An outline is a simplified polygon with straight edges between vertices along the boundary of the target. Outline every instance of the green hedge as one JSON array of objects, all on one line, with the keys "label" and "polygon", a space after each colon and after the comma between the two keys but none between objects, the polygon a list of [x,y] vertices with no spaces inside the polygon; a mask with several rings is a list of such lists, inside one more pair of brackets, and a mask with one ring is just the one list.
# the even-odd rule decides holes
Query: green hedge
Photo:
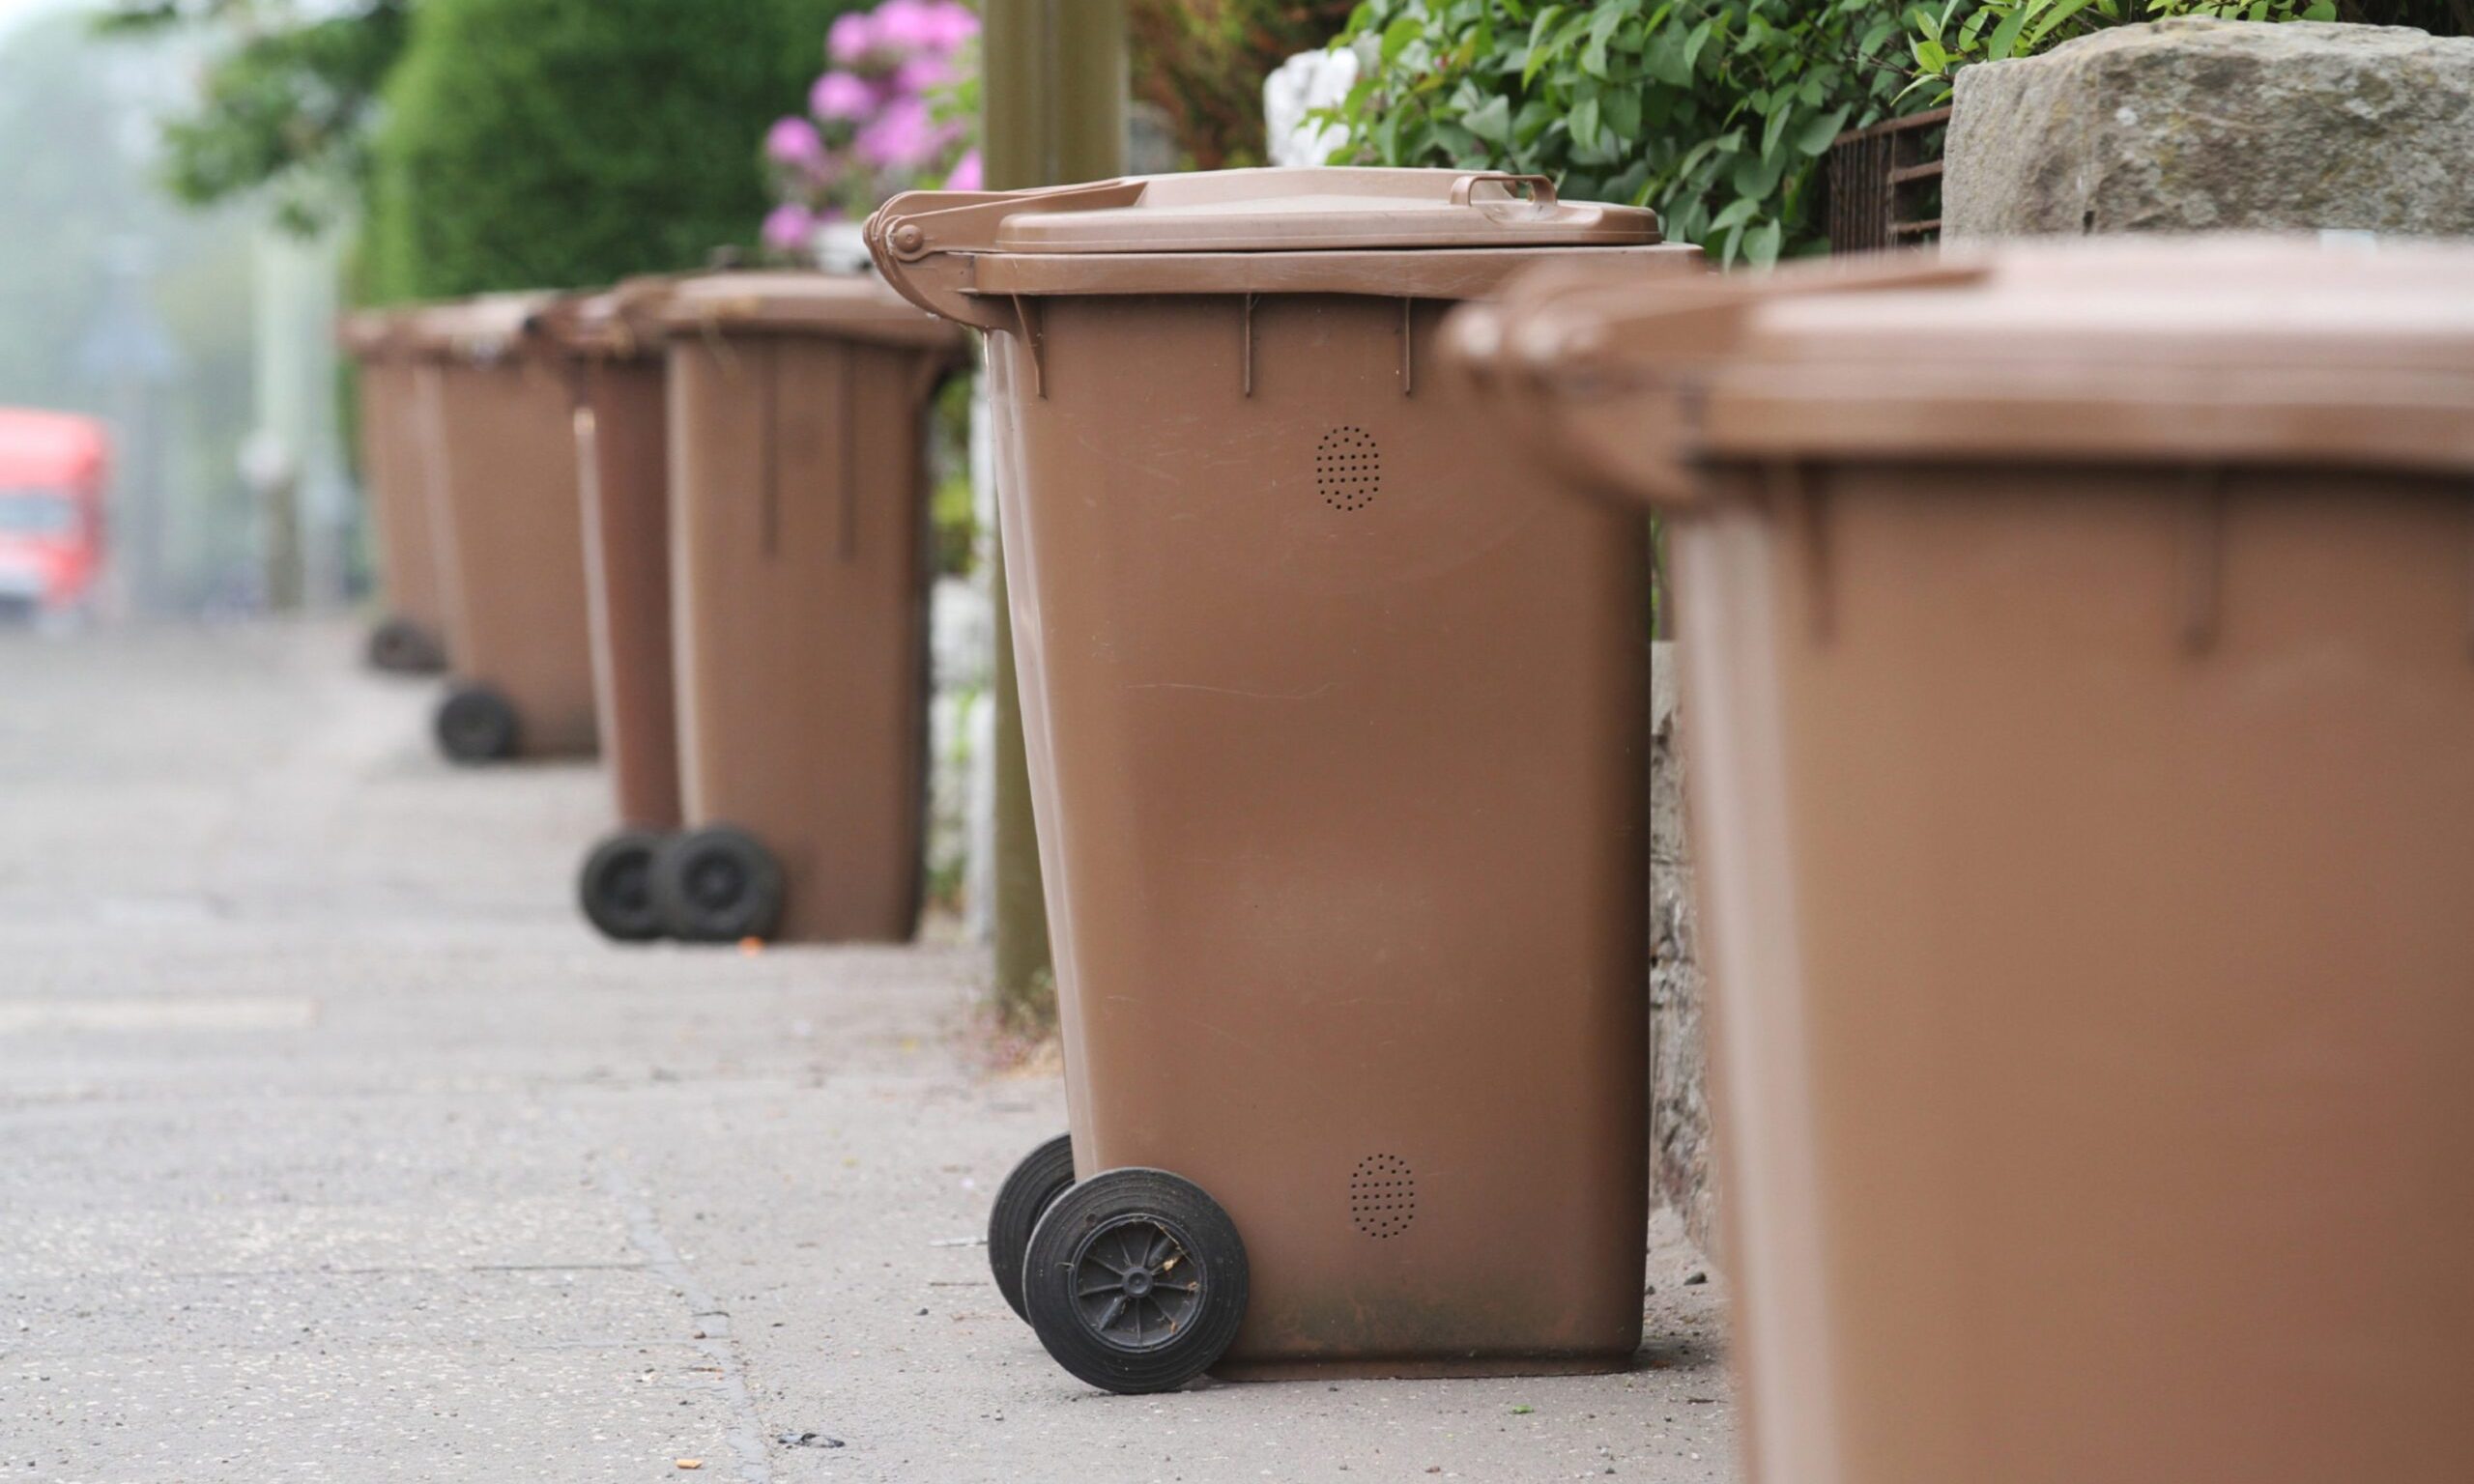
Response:
[{"label": "green hedge", "polygon": [[1348,132],[1337,161],[1507,169],[1554,177],[1568,196],[1648,204],[1661,212],[1670,238],[1704,244],[1718,261],[1762,264],[1821,246],[1818,177],[1821,159],[1839,131],[1882,119],[1913,77],[1902,7],[1888,0],[1364,0],[1346,39],[1370,64],[1335,118]]},{"label": "green hedge", "polygon": [[825,25],[854,0],[426,0],[415,11],[411,45],[384,90],[385,119],[375,141],[365,266],[373,298],[390,301],[518,288],[581,286],[698,265],[718,245],[750,245],[771,199],[759,153],[767,125],[798,109],[820,63]]}]

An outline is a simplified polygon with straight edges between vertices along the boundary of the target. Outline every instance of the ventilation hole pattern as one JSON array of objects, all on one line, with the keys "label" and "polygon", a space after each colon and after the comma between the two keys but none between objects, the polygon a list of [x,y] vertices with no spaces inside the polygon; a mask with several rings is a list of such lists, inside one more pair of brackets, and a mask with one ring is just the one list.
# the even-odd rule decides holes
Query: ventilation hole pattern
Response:
[{"label": "ventilation hole pattern", "polygon": [[1346,426],[1328,431],[1318,445],[1315,462],[1318,492],[1329,507],[1345,512],[1359,511],[1371,503],[1381,488],[1380,455],[1373,436],[1363,428]]},{"label": "ventilation hole pattern", "polygon": [[1408,1228],[1415,1214],[1415,1185],[1410,1164],[1402,1157],[1390,1154],[1373,1154],[1359,1161],[1350,1183],[1350,1209],[1355,1224],[1365,1235],[1384,1241],[1398,1236]]}]

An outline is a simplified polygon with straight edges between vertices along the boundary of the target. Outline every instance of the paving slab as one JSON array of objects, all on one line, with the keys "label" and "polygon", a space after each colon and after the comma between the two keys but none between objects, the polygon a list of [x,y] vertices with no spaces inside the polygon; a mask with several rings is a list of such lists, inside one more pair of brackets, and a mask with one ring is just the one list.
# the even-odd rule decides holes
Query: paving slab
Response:
[{"label": "paving slab", "polygon": [[1205,1385],[1169,1397],[1116,1399],[1073,1383],[997,1298],[979,1243],[989,1200],[1016,1157],[1063,1125],[1053,1066],[992,1068],[975,1019],[984,957],[955,943],[843,950],[622,950],[594,940],[568,899],[572,867],[606,821],[602,780],[585,765],[457,770],[435,759],[424,735],[432,686],[358,672],[350,631],[318,625],[0,638],[0,1479],[160,1484],[263,1480],[1128,1481],[1730,1480],[1740,1473],[1715,1281],[1671,1219],[1652,1234],[1648,1345],[1627,1375],[1542,1380]]}]

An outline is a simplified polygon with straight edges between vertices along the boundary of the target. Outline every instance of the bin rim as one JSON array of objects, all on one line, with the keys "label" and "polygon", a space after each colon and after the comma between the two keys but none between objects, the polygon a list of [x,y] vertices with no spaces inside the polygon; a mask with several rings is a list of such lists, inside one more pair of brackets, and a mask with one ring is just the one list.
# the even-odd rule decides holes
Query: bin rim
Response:
[{"label": "bin rim", "polygon": [[931,349],[962,346],[964,338],[955,327],[921,313],[872,273],[835,273],[812,270],[734,270],[676,279],[647,312],[659,331],[673,339],[721,333],[776,333],[815,335]]},{"label": "bin rim", "polygon": [[472,298],[408,306],[400,312],[397,343],[406,353],[433,358],[490,363],[545,348],[541,318],[561,297],[552,290],[479,295]]},{"label": "bin rim", "polygon": [[1486,170],[1320,167],[1253,169],[1142,177],[1018,191],[912,191],[897,196],[871,216],[865,232],[873,258],[891,286],[930,312],[986,328],[1011,328],[1016,317],[999,305],[1012,298],[1054,295],[1335,293],[1453,300],[1482,296],[1542,252],[1641,250],[1666,246],[1656,214],[1645,208],[1561,200],[1547,178]]},{"label": "bin rim", "polygon": [[659,355],[662,345],[661,306],[675,288],[692,274],[647,274],[628,278],[607,288],[562,296],[537,312],[532,327],[568,355],[587,359],[638,359]]},{"label": "bin rim", "polygon": [[372,307],[348,311],[337,316],[335,327],[335,343],[344,353],[360,361],[378,360],[401,354],[407,347],[408,333],[405,311],[394,308]]},{"label": "bin rim", "polygon": [[1564,264],[1524,276],[1498,304],[1464,313],[1447,331],[1447,356],[1582,486],[1656,505],[1691,505],[1716,493],[1697,470],[1704,462],[1829,460],[1948,464],[2009,458],[2066,464],[2341,467],[2436,471],[2474,471],[2474,250],[2420,244],[2383,246],[2374,256],[2292,238],[2217,238],[1929,250],[1863,255],[1757,276],[1623,282]]}]

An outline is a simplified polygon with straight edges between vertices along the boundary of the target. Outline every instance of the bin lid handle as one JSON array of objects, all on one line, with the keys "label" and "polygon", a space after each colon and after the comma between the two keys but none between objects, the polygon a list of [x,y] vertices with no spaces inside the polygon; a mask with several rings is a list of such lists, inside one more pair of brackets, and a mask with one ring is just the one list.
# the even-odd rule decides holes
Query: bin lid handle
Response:
[{"label": "bin lid handle", "polygon": [[1454,181],[1450,192],[1450,204],[1456,207],[1472,207],[1474,188],[1481,184],[1495,184],[1507,186],[1507,196],[1514,200],[1522,199],[1510,187],[1525,186],[1529,188],[1528,202],[1535,207],[1552,208],[1559,200],[1554,181],[1546,175],[1492,171],[1482,171],[1462,175]]}]

